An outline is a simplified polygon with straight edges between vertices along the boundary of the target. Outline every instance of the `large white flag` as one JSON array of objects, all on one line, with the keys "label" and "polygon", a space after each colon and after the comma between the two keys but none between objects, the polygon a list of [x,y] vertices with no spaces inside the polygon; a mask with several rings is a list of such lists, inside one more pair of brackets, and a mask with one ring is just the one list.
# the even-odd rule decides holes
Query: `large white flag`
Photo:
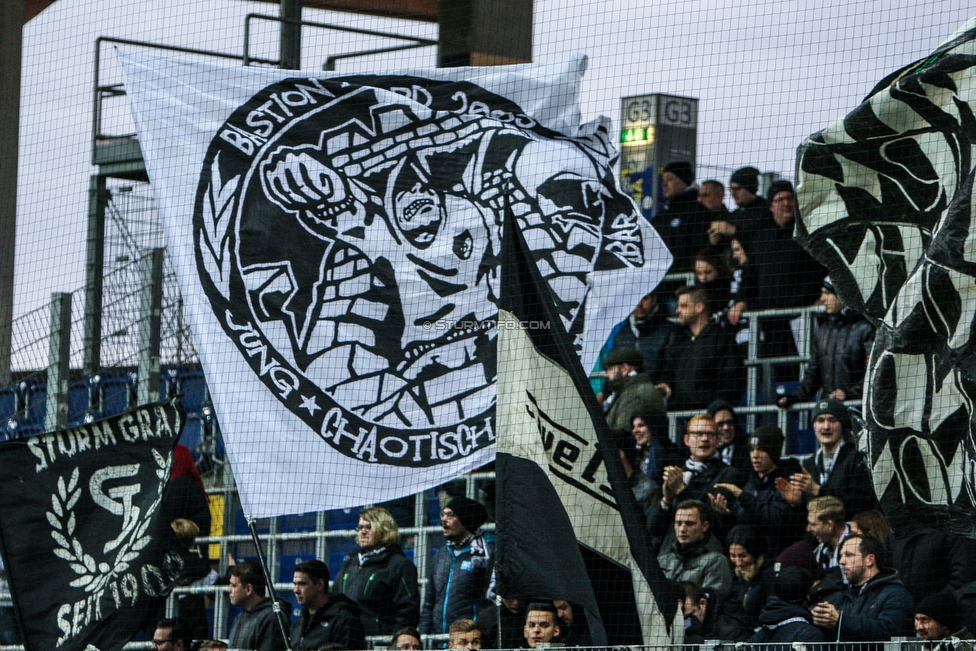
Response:
[{"label": "large white flag", "polygon": [[560,309],[561,326],[573,334],[589,368],[607,331],[662,277],[672,258],[613,179],[614,152],[605,118],[581,125],[578,95],[585,57],[554,66],[410,71],[379,75],[344,75],[232,67],[126,52],[121,57],[127,92],[200,356],[247,513],[256,517],[353,506],[394,498],[436,485],[493,459],[498,276],[503,206],[511,206]]}]

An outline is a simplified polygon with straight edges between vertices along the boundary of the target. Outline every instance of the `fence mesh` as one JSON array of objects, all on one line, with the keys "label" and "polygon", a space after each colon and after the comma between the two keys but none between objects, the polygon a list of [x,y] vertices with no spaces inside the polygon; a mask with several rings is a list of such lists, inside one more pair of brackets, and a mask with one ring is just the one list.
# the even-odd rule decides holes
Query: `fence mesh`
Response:
[{"label": "fence mesh", "polygon": [[[38,501],[0,505],[0,531],[10,586],[0,593],[0,642],[36,648],[162,648],[169,639],[230,641],[231,648],[416,648],[496,648],[732,642],[883,643],[895,638],[941,639],[975,630],[976,563],[969,357],[973,94],[971,8],[962,2],[743,2],[622,3],[530,0],[290,2],[20,0],[27,22],[1,23],[4,52],[22,51],[19,110],[3,110],[0,122],[20,136],[14,159],[17,208],[1,205],[3,237],[15,238],[14,258],[0,261],[1,299],[12,303],[10,363],[0,374],[0,482],[36,481]],[[162,400],[180,404],[182,449],[108,466],[95,441],[163,437]],[[57,590],[30,591],[21,569],[37,565]],[[166,551],[178,550],[183,575],[164,584]],[[14,460],[26,449],[42,462],[34,471]]]}]

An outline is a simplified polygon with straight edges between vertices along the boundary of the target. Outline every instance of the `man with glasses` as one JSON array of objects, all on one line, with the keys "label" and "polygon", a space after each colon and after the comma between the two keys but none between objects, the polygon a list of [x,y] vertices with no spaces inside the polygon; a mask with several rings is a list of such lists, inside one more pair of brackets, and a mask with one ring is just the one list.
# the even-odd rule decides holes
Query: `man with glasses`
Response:
[{"label": "man with glasses", "polygon": [[737,415],[734,408],[730,403],[721,400],[717,400],[709,404],[706,413],[715,420],[719,436],[719,454],[724,462],[728,465],[747,475],[752,469],[748,440],[739,424]]},{"label": "man with glasses", "polygon": [[155,650],[166,651],[189,651],[192,640],[189,636],[183,623],[176,619],[162,619],[157,624],[151,643],[151,648]]},{"label": "man with glasses", "polygon": [[747,230],[768,215],[769,203],[758,195],[759,179],[760,171],[754,167],[748,166],[737,170],[732,174],[729,185],[729,191],[737,207],[726,216],[712,222],[708,230],[708,237],[711,244],[716,245],[728,243],[736,232],[742,230]]},{"label": "man with glasses", "polygon": [[742,479],[738,471],[724,463],[718,453],[718,434],[714,419],[704,413],[691,417],[687,425],[684,441],[691,455],[681,466],[669,466],[664,469],[662,481],[662,499],[651,507],[648,517],[648,528],[652,536],[673,539],[674,532],[670,530],[676,503],[691,499],[700,501],[707,505],[708,517],[713,534],[721,538],[734,523],[731,516],[718,513],[711,505],[710,495],[725,494],[728,500],[732,499],[731,494],[714,486],[720,483],[742,485]]}]

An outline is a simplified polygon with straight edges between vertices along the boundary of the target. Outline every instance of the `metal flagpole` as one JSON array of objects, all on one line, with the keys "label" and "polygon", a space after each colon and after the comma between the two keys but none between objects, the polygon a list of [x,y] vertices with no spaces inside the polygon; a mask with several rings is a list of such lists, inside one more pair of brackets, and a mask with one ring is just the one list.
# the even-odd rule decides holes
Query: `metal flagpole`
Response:
[{"label": "metal flagpole", "polygon": [[285,644],[285,648],[291,651],[290,639],[283,622],[281,604],[274,589],[274,585],[258,536],[254,519],[249,515],[245,515],[247,524],[256,548],[256,552],[264,575],[267,587],[271,591],[272,607],[281,634]]}]

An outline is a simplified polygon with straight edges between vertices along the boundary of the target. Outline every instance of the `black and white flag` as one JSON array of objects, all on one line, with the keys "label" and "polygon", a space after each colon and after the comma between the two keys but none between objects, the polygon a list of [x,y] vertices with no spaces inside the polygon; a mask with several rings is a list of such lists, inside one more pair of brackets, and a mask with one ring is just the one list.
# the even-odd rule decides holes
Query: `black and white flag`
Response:
[{"label": "black and white flag", "polygon": [[976,319],[976,229],[973,222],[974,134],[976,127],[976,20],[971,20],[930,56],[885,78],[853,112],[805,140],[799,149],[797,165],[799,220],[796,237],[826,267],[843,302],[872,319],[878,329],[865,383],[864,410],[866,425],[859,442],[872,466],[874,487],[894,528],[903,531],[932,527],[976,537],[976,459],[973,370],[976,359],[972,341]]},{"label": "black and white flag", "polygon": [[154,600],[169,593],[184,567],[184,556],[168,523],[159,522],[156,516],[173,463],[173,451],[185,418],[177,400],[136,409],[119,416],[65,430],[0,444],[0,536],[8,579],[28,651],[118,650],[136,633]]},{"label": "black and white flag", "polygon": [[[614,180],[615,153],[605,119],[581,125],[577,98],[585,57],[556,66],[523,66],[501,69],[443,69],[384,75],[344,75],[221,66],[128,53],[122,57],[127,91],[197,345],[247,513],[256,517],[359,505],[417,492],[489,462],[495,455],[496,327],[503,198],[509,198],[560,315],[555,325],[571,335],[586,364],[592,365],[606,332],[630,312],[636,287],[655,287],[670,263],[670,254]],[[273,478],[314,476],[320,490],[282,491]]]},{"label": "black and white flag", "polygon": [[[498,452],[496,460],[497,489],[496,591],[503,596],[525,596],[566,600],[583,606],[594,644],[628,644],[661,645],[682,642],[683,628],[674,626],[678,593],[665,578],[649,545],[641,511],[631,490],[610,432],[566,332],[552,326],[558,315],[523,235],[525,223],[510,212],[506,226],[502,260],[502,294],[498,328]],[[588,574],[582,551],[595,554],[615,567],[614,576],[624,576],[625,585],[616,584],[611,600],[617,608],[601,613],[593,583],[607,577]],[[623,630],[628,619],[634,622],[633,631]]]}]

